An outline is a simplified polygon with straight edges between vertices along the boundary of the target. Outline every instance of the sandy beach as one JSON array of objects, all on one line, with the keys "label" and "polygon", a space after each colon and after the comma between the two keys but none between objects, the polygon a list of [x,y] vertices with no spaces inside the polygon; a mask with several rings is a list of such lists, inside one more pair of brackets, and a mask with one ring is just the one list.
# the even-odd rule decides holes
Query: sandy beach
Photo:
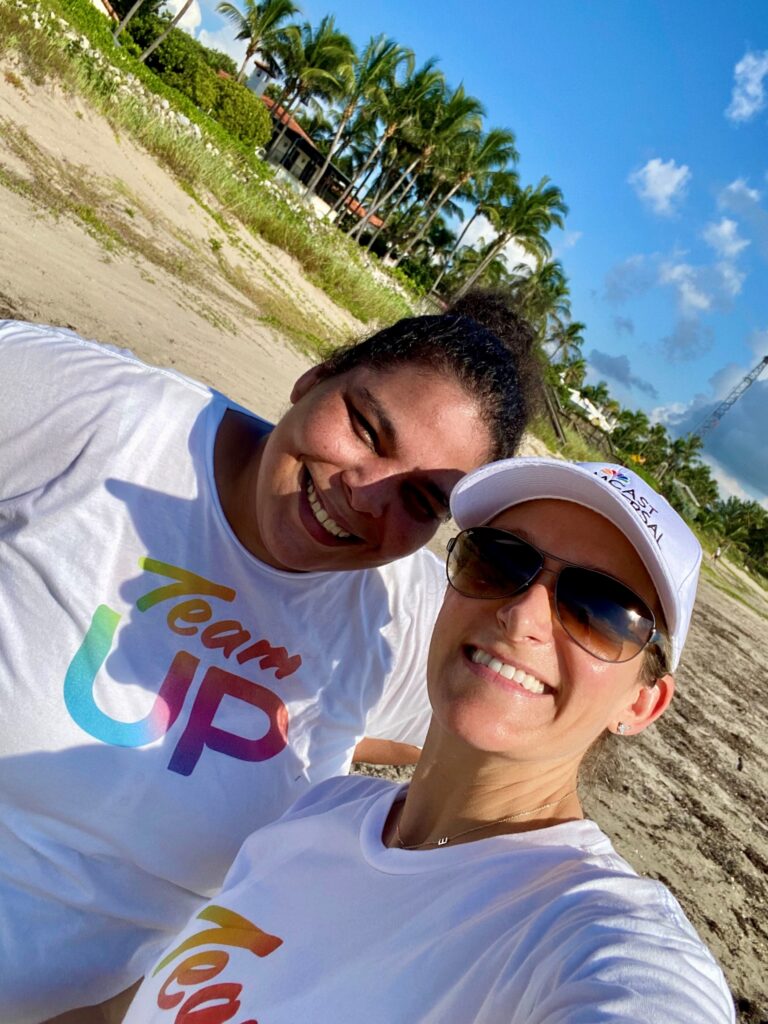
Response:
[{"label": "sandy beach", "polygon": [[[85,336],[129,348],[150,363],[172,367],[211,384],[268,418],[276,418],[288,403],[291,385],[311,361],[275,322],[275,304],[283,303],[293,317],[311,318],[316,332],[338,340],[365,329],[308,281],[292,258],[246,233],[231,217],[226,231],[209,196],[202,203],[181,189],[170,175],[78,99],[20,79],[10,66],[0,70],[0,316],[69,326]],[[732,564],[708,561],[673,707],[661,722],[640,737],[616,741],[614,767],[587,795],[587,807],[634,867],[668,884],[724,967],[744,1024],[768,1024],[768,741],[764,723],[768,677],[768,593]],[[75,190],[79,215],[72,215]]]}]

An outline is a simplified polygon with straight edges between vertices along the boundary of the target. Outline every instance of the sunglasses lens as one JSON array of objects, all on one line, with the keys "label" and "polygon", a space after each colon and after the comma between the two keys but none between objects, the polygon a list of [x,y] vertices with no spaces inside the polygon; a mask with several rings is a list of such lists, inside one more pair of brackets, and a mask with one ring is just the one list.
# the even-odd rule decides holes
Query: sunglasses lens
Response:
[{"label": "sunglasses lens", "polygon": [[617,580],[594,570],[567,567],[560,571],[556,591],[557,613],[563,628],[576,643],[599,659],[610,662],[625,662],[636,656],[648,642],[655,630],[654,615],[640,598]]},{"label": "sunglasses lens", "polygon": [[481,598],[499,598],[514,595],[533,579],[541,567],[542,561],[538,552],[527,543],[509,533],[488,527],[478,527],[466,530],[458,535],[448,557],[447,570],[449,581],[454,588],[465,596]]}]

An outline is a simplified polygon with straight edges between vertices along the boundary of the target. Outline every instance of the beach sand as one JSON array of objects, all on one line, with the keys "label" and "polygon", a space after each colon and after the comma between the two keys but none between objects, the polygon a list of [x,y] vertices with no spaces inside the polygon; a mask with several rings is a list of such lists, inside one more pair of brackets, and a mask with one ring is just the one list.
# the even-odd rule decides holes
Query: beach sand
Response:
[{"label": "beach sand", "polygon": [[[362,326],[309,282],[293,259],[231,225],[229,232],[145,153],[119,136],[81,101],[49,86],[20,85],[14,68],[0,66],[0,239],[0,316],[71,326],[84,336],[127,347],[152,364],[172,367],[211,384],[268,418],[276,418],[288,404],[291,385],[311,361],[271,325],[268,300],[282,297],[334,338],[359,332]],[[724,559],[716,566],[708,562],[672,709],[641,737],[618,740],[616,768],[587,794],[586,806],[636,869],[667,882],[725,969],[744,1023],[768,1023],[768,740],[764,723],[768,680],[768,594]],[[67,213],[66,190],[84,183],[100,220],[133,240],[129,246],[114,245],[104,232]],[[221,257],[253,285],[245,290],[221,272]]]}]

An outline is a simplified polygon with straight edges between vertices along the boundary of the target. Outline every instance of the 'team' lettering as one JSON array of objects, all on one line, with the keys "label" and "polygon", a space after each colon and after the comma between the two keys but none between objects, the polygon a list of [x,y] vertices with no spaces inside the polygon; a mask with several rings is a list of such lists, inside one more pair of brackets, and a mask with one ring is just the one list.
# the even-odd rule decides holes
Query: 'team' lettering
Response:
[{"label": "'team' lettering", "polygon": [[[216,978],[229,963],[229,954],[221,949],[212,949],[192,954],[175,967],[160,989],[157,999],[159,1009],[170,1010],[179,1007],[174,1024],[190,1024],[193,1020],[198,1024],[224,1024],[237,1014],[240,1007],[240,996],[243,986],[235,981],[208,985],[185,998],[183,989],[201,985]],[[259,957],[267,957],[283,943],[281,939],[262,930],[236,912],[217,905],[209,905],[197,915],[198,919],[210,921],[219,927],[204,930],[190,936],[161,960],[152,973],[153,977],[177,958],[191,949],[203,945],[229,946],[246,949]],[[248,1020],[240,1024],[257,1024],[256,1020]],[[172,986],[179,986],[182,991],[172,991]]]},{"label": "'team' lettering", "polygon": [[[213,611],[209,602],[199,595],[214,597],[229,602],[237,595],[235,591],[206,579],[185,569],[149,558],[142,558],[139,565],[147,571],[166,576],[177,581],[157,588],[142,596],[137,602],[138,611],[144,612],[163,601],[187,598],[172,606],[167,615],[167,622],[170,629],[179,635],[190,636],[198,634],[200,626],[213,618]],[[253,635],[237,620],[226,619],[211,623],[200,635],[201,642],[207,649],[220,649],[227,659],[241,647],[236,659],[241,664],[256,658],[262,670],[274,669],[276,678],[281,679],[293,674],[302,664],[300,655],[289,655],[286,647],[274,647],[265,639],[260,639],[246,647]]]}]

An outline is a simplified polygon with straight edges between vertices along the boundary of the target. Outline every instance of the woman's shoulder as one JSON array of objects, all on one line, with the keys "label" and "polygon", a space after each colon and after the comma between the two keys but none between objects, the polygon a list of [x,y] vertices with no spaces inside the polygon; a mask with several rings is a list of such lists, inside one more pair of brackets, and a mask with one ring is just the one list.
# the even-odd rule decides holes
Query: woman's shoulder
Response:
[{"label": "woman's shoulder", "polygon": [[310,787],[306,792],[293,803],[282,818],[286,819],[325,813],[346,806],[362,802],[367,803],[378,798],[383,792],[396,788],[397,784],[384,779],[352,774],[330,778]]},{"label": "woman's shoulder", "polygon": [[153,366],[145,362],[126,345],[107,343],[83,337],[70,328],[11,320],[0,320],[0,356],[2,360],[4,380],[12,379],[15,370],[20,379],[33,380],[40,389],[55,384],[63,388],[86,391],[91,387],[101,388],[119,381],[121,373],[134,390],[140,378],[168,382],[209,395],[211,388],[173,369]]},{"label": "woman's shoulder", "polygon": [[[674,896],[660,881],[639,875],[592,821],[579,821],[513,837],[523,841],[509,844],[502,876],[509,883],[499,890],[499,907],[505,921],[505,939],[510,948],[509,970],[514,977],[523,964],[537,963],[537,980],[531,980],[527,993],[533,992],[543,1019],[580,1024],[598,1019],[598,1008],[610,1007],[613,1021],[659,1020],[703,1024],[728,1024],[732,1021],[731,998],[720,967],[687,918]],[[569,1007],[567,1018],[557,1015],[566,1000]],[[543,1011],[552,1002],[552,1017]]]}]

